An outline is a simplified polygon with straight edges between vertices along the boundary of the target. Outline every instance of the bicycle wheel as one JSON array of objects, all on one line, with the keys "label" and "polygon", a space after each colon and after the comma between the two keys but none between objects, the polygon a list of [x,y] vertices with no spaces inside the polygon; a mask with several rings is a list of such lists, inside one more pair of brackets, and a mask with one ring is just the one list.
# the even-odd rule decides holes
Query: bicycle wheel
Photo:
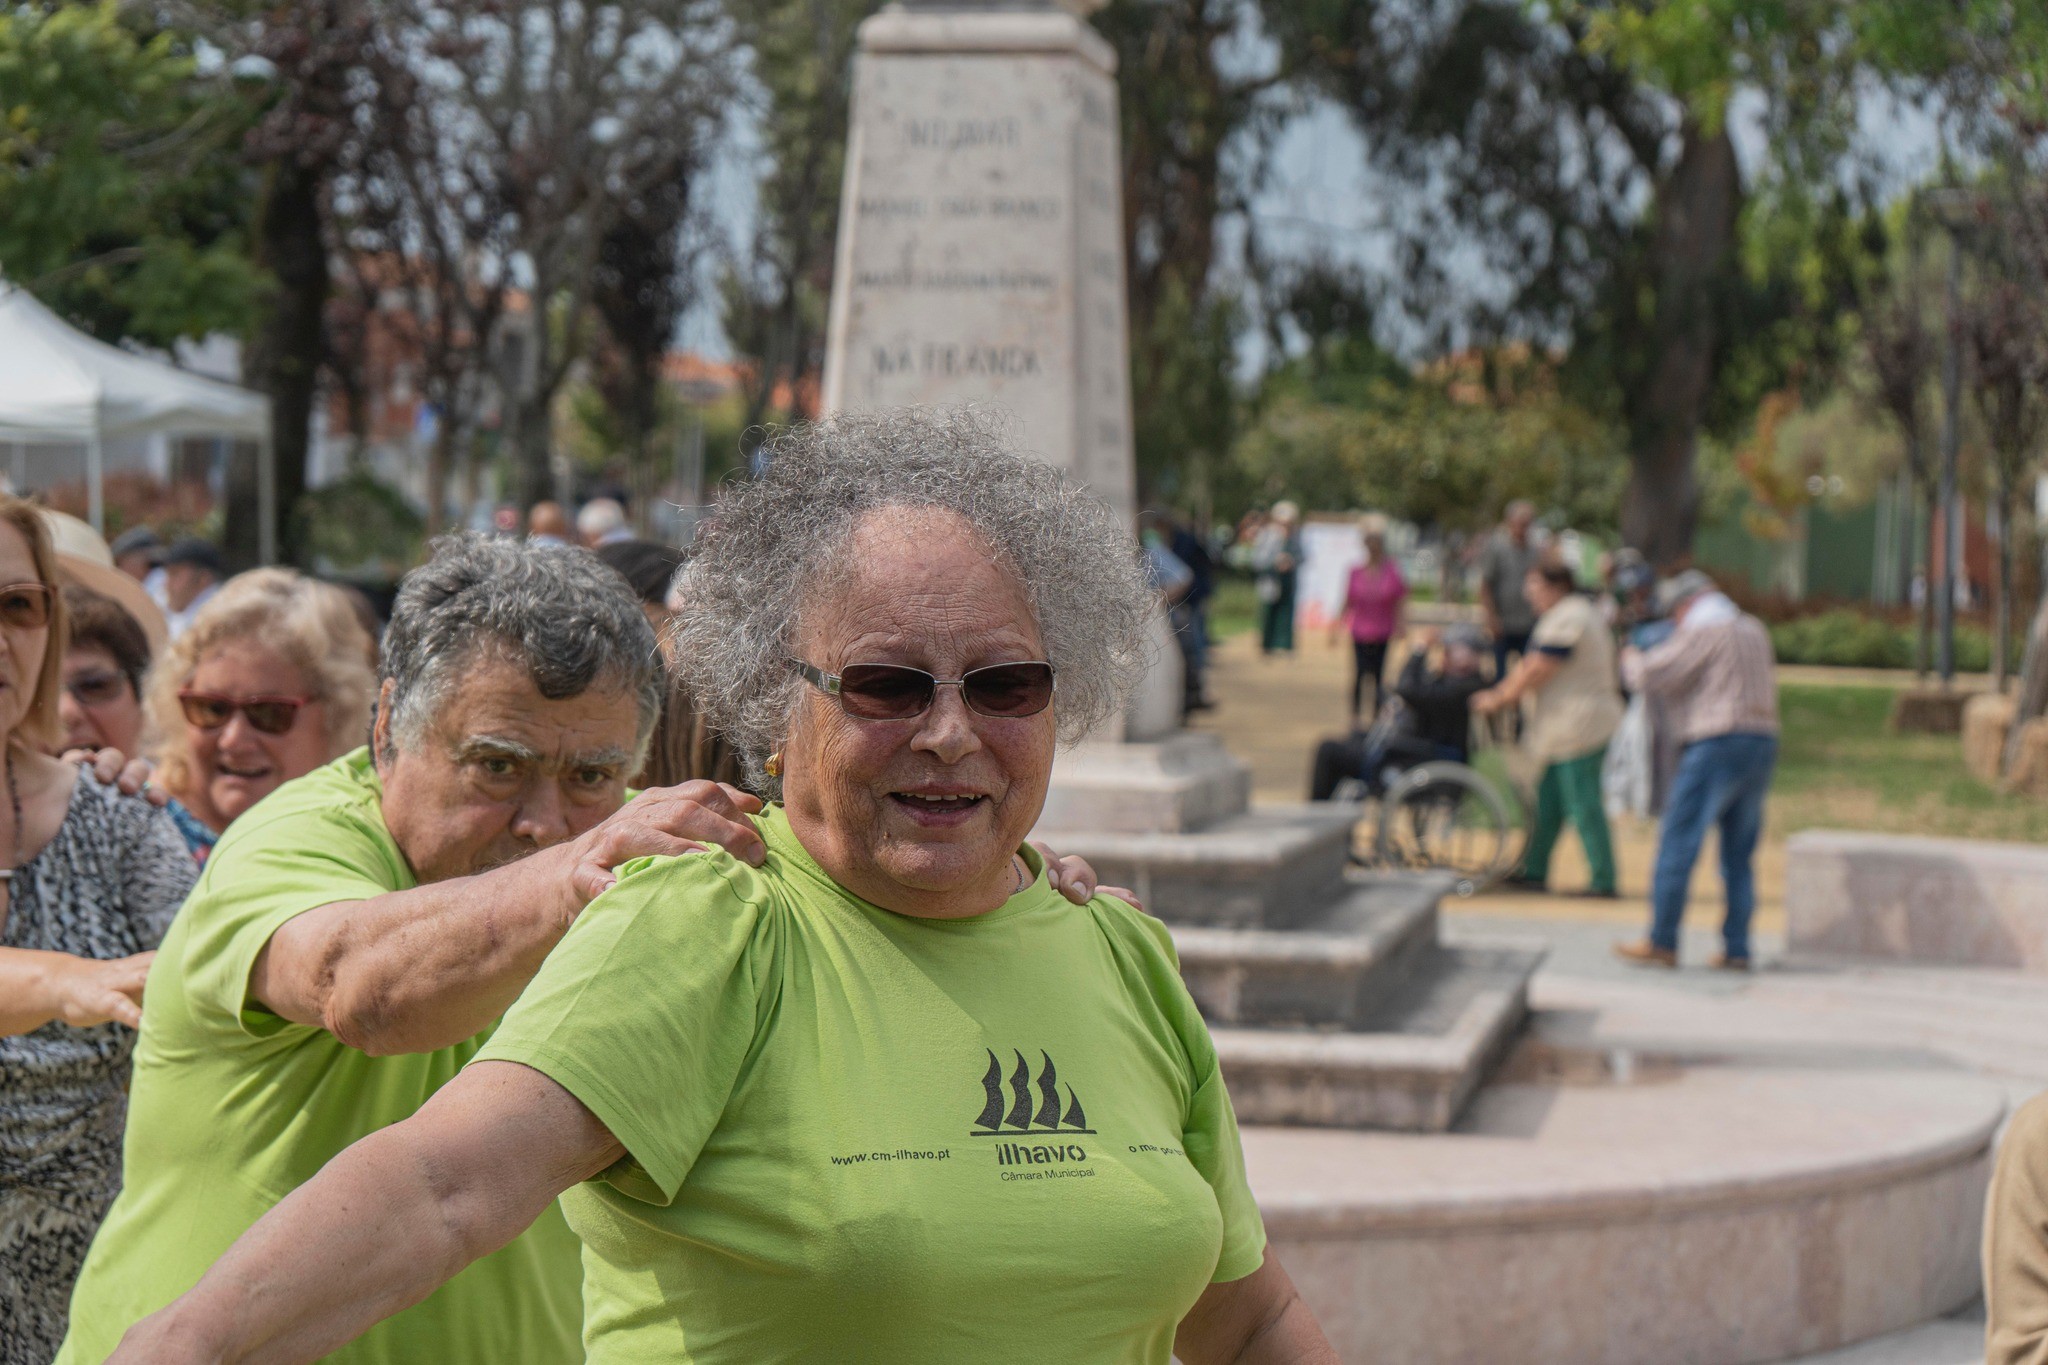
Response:
[{"label": "bicycle wheel", "polygon": [[1456,875],[1459,894],[1472,895],[1502,877],[1519,851],[1516,837],[1520,829],[1501,794],[1488,780],[1468,766],[1452,762],[1434,762],[1409,771],[1389,791],[1382,803],[1377,842],[1377,864],[1392,869],[1448,871]]}]

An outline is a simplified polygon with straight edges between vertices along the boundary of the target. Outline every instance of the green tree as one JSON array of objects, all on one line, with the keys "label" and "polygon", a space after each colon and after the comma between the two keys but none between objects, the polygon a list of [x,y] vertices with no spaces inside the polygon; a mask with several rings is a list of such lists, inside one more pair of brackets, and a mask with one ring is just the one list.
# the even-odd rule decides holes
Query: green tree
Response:
[{"label": "green tree", "polygon": [[[1249,319],[1249,309],[1217,272],[1220,223],[1246,209],[1262,165],[1265,138],[1280,127],[1287,105],[1281,68],[1250,69],[1232,57],[1232,42],[1251,11],[1239,0],[1112,0],[1092,20],[1118,53],[1123,165],[1122,181],[1132,375],[1133,435],[1141,498],[1169,500],[1205,511],[1237,427],[1238,401],[1233,382],[1237,338]],[[1246,253],[1257,256],[1255,236]]]},{"label": "green tree", "polygon": [[1325,509],[1373,509],[1443,532],[1473,532],[1495,521],[1508,501],[1525,498],[1579,530],[1600,531],[1614,527],[1625,466],[1617,429],[1570,400],[1557,387],[1553,365],[1515,353],[1469,356],[1414,377],[1353,344],[1346,366],[1297,358],[1270,376],[1220,483],[1220,510],[1232,515],[1283,496]]},{"label": "green tree", "polygon": [[224,75],[200,75],[188,34],[139,27],[114,0],[100,3],[0,10],[0,234],[0,272],[106,341],[133,339],[161,347],[216,331],[241,332],[257,310],[261,277],[248,256],[247,173],[233,154],[252,117],[252,101]]},{"label": "green tree", "polygon": [[850,110],[852,62],[858,24],[880,7],[881,0],[770,0],[732,10],[740,42],[752,54],[764,165],[755,233],[721,280],[723,328],[735,349],[755,362],[745,384],[743,439],[769,417],[778,391],[801,394],[822,375],[825,332]]},{"label": "green tree", "polygon": [[[1631,473],[1620,516],[1624,537],[1662,564],[1688,552],[1700,504],[1693,460],[1702,428],[1731,430],[1749,420],[1760,395],[1839,353],[1856,205],[1836,191],[1847,173],[1864,80],[1912,47],[1896,30],[1901,9],[1935,13],[1931,0],[1762,5],[1749,0],[1557,0],[1464,0],[1428,7],[1411,0],[1307,0],[1266,10],[1286,65],[1345,108],[1365,135],[1376,170],[1407,189],[1399,290],[1403,304],[1446,344],[1460,335],[1568,346],[1567,382],[1589,408],[1612,417],[1625,433]],[[1739,94],[1753,98],[1767,140],[1764,161],[1745,176],[1728,123]],[[1501,287],[1474,300],[1467,280],[1476,259]]]}]

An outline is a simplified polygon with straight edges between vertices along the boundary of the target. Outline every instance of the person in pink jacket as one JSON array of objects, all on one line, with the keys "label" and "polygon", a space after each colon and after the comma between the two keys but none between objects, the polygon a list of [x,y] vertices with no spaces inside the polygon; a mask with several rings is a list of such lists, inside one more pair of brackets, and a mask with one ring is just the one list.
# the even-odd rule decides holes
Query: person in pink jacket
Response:
[{"label": "person in pink jacket", "polygon": [[1351,570],[1341,620],[1331,629],[1334,644],[1338,627],[1348,624],[1353,645],[1354,673],[1350,704],[1351,723],[1355,729],[1360,724],[1362,691],[1368,677],[1373,681],[1375,716],[1384,694],[1384,672],[1389,646],[1399,632],[1408,586],[1386,547],[1386,520],[1376,514],[1361,518],[1360,534],[1365,550],[1365,561]]}]

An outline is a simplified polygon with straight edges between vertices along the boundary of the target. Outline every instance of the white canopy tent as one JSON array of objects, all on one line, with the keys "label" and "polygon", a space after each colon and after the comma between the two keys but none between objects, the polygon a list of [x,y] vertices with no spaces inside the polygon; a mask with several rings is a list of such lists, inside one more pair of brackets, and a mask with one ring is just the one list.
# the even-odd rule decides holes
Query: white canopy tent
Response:
[{"label": "white canopy tent", "polygon": [[90,523],[104,534],[103,441],[110,437],[157,433],[173,436],[218,436],[252,439],[259,444],[259,552],[265,564],[275,558],[275,484],[269,399],[263,395],[105,344],[70,326],[26,291],[0,279],[0,442],[75,443],[84,446]]}]

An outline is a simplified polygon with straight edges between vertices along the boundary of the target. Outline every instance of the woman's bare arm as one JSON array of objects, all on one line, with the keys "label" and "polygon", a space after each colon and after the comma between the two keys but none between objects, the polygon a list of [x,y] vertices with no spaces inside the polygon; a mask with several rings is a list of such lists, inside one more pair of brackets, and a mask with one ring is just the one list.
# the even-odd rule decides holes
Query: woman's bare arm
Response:
[{"label": "woman's bare arm", "polygon": [[1339,1359],[1311,1312],[1269,1246],[1260,1269],[1240,1279],[1210,1285],[1180,1324],[1175,1337],[1175,1355],[1186,1365],[1339,1365]]},{"label": "woman's bare arm", "polygon": [[87,1027],[111,1021],[139,1028],[144,982],[155,952],[103,960],[44,950],[0,948],[0,1036],[24,1035],[54,1021],[77,1027]]},{"label": "woman's bare arm", "polygon": [[224,1365],[236,1361],[274,1365],[317,1360],[357,1337],[373,1324],[418,1302],[474,1260],[507,1244],[534,1221],[561,1191],[609,1167],[625,1153],[618,1141],[573,1095],[539,1072],[511,1062],[482,1062],[465,1069],[412,1117],[352,1144],[245,1233],[186,1295],[129,1330],[108,1365]]}]

